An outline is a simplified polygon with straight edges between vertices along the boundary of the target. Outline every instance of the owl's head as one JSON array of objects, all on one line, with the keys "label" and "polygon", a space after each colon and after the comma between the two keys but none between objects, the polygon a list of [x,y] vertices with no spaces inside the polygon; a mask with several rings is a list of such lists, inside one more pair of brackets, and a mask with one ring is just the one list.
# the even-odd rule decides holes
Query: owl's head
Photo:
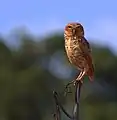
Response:
[{"label": "owl's head", "polygon": [[84,29],[82,25],[79,23],[75,22],[73,23],[68,23],[65,27],[64,33],[68,36],[75,36],[80,37],[84,36]]}]

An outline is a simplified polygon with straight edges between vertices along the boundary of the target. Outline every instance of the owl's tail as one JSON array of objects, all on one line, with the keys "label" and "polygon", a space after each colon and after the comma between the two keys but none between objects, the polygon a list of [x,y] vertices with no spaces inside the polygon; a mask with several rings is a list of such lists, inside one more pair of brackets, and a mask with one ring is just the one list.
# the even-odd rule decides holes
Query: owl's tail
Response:
[{"label": "owl's tail", "polygon": [[90,81],[92,82],[94,79],[94,68],[93,63],[91,67],[90,66],[88,73],[87,71],[87,75]]}]

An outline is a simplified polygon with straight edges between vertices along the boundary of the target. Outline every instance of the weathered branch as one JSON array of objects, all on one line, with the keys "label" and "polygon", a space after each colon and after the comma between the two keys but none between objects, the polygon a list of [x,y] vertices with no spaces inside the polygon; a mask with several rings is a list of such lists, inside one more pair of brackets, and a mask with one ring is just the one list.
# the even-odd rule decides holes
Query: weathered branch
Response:
[{"label": "weathered branch", "polygon": [[54,116],[55,120],[60,120],[61,116],[60,109],[58,103],[58,101],[55,94],[57,93],[53,92],[55,103],[55,108],[56,106],[55,110],[56,108],[56,113],[54,113]]},{"label": "weathered branch", "polygon": [[[58,96],[57,92],[53,91],[55,92],[53,92],[55,100],[57,105],[59,105],[59,106],[66,116],[70,118],[71,119],[73,119],[73,117],[67,113],[63,106],[61,104],[58,98]],[[59,118],[59,120],[60,120],[60,119]]]},{"label": "weathered branch", "polygon": [[73,119],[75,120],[79,120],[79,108],[80,100],[81,88],[82,84],[79,80],[77,83],[76,81],[75,90],[75,104],[73,112]]},{"label": "weathered branch", "polygon": [[[62,107],[60,100],[59,102],[59,98],[57,92],[54,91],[53,93],[55,101],[56,107],[55,120],[60,120],[61,119],[60,112],[60,108],[62,110],[67,117],[73,120],[79,120],[79,110],[80,96],[82,83],[79,81],[77,83],[76,81],[75,88],[75,105],[73,111],[73,115],[72,116],[67,113],[63,106]],[[71,82],[67,84],[65,88],[66,89],[67,89],[69,85],[73,83],[74,82]]]}]

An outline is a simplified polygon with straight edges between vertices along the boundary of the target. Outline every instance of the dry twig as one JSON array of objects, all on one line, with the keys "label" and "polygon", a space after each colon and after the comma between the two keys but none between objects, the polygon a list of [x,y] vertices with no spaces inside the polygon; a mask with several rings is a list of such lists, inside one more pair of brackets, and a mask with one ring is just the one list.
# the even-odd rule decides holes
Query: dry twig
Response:
[{"label": "dry twig", "polygon": [[[56,109],[56,113],[54,115],[55,120],[61,120],[61,115],[60,108],[66,116],[72,120],[79,120],[79,109],[80,99],[81,89],[82,83],[79,81],[75,83],[75,105],[73,111],[73,115],[70,115],[70,114],[66,112],[65,108],[62,106],[60,101],[59,100],[59,96],[57,92],[55,91],[53,92],[55,103]],[[66,92],[69,92],[67,91],[66,90],[67,89],[68,91],[68,86],[74,82],[71,82],[67,84],[65,88],[65,93]]]}]

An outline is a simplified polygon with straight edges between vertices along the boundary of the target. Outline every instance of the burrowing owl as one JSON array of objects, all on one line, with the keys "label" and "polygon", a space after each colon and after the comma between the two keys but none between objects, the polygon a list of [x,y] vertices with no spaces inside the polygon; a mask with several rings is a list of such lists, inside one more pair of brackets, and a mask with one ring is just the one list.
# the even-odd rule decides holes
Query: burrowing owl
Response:
[{"label": "burrowing owl", "polygon": [[84,35],[84,30],[83,26],[79,23],[73,22],[75,23],[68,23],[65,27],[64,33],[65,41],[65,48],[69,61],[74,65],[80,70],[80,73],[76,79],[77,80],[82,80],[85,75],[87,75],[90,81],[93,81],[94,77],[94,68],[92,60],[90,44],[88,42],[85,38]]}]

